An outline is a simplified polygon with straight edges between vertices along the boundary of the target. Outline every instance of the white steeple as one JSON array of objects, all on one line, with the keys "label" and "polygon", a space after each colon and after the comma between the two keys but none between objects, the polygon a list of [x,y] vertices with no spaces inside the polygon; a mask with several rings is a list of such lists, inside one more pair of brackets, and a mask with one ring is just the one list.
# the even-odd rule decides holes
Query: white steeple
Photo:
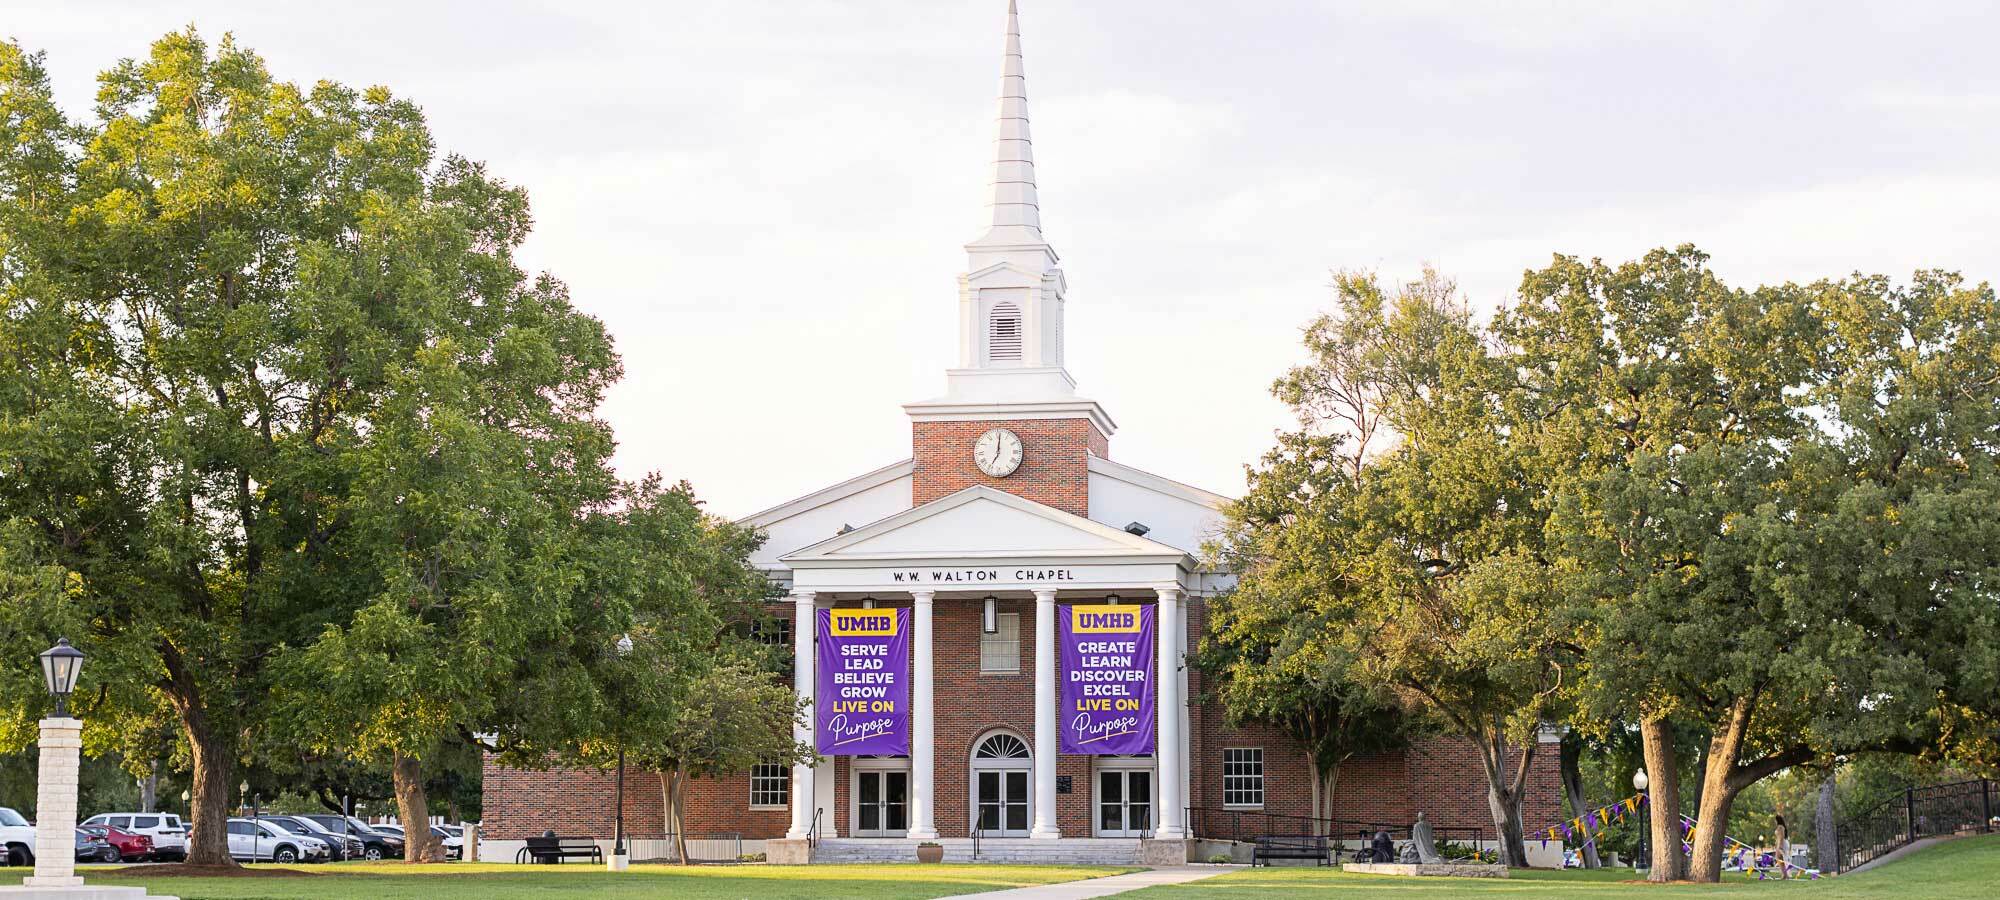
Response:
[{"label": "white steeple", "polygon": [[990,228],[975,242],[974,246],[1046,244],[1041,233],[1017,6],[1010,0],[998,104],[995,154],[990,181]]},{"label": "white steeple", "polygon": [[1056,254],[1042,234],[1030,129],[1017,5],[1009,0],[985,232],[966,246],[968,268],[960,277],[960,357],[958,366],[948,371],[948,392],[944,397],[905,406],[914,419],[953,418],[1004,414],[1028,418],[1089,417],[1107,437],[1115,426],[1097,403],[1076,397],[1074,381],[1064,367],[1063,317],[1067,285]]}]

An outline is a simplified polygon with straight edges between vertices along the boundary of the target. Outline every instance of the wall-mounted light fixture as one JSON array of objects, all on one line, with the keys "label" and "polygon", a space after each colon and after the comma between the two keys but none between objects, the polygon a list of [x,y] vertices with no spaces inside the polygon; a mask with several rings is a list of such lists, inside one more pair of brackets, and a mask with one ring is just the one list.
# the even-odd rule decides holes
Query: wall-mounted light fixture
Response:
[{"label": "wall-mounted light fixture", "polygon": [[1120,603],[1121,599],[1119,595],[1115,594],[1109,594],[1106,598],[1106,603],[1109,605],[1116,605]]},{"label": "wall-mounted light fixture", "polygon": [[862,600],[862,608],[867,609],[873,609],[876,605],[876,600],[871,596],[865,596]]},{"label": "wall-mounted light fixture", "polygon": [[1125,531],[1136,536],[1144,536],[1150,532],[1150,527],[1141,522],[1134,521],[1127,524],[1124,528]]},{"label": "wall-mounted light fixture", "polygon": [[983,601],[982,627],[985,634],[997,634],[997,598],[989,594]]}]

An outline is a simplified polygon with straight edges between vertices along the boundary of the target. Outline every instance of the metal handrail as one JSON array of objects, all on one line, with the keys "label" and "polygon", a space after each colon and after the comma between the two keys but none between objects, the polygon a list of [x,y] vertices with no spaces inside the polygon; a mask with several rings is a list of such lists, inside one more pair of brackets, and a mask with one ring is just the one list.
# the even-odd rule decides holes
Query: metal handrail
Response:
[{"label": "metal handrail", "polygon": [[1995,816],[2000,810],[2000,783],[1984,779],[1944,784],[1907,787],[1837,826],[1834,860],[1817,860],[1821,871],[1846,872],[1928,836],[1953,833],[1973,827],[1982,832],[1996,831]]},{"label": "metal handrail", "polygon": [[813,819],[806,836],[809,850],[816,847],[817,840],[824,809],[815,807]]}]

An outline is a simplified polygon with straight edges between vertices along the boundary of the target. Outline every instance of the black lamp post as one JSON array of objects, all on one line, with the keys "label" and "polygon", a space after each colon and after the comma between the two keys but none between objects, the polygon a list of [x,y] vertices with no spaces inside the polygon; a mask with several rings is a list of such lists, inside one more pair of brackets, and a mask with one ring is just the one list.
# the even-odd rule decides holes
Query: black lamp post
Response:
[{"label": "black lamp post", "polygon": [[[618,741],[615,783],[614,843],[612,866],[616,867],[627,854],[624,839],[622,823],[623,819],[623,776],[625,765],[625,750],[621,737]],[[616,652],[620,658],[629,656],[634,648],[634,643],[629,634],[624,634],[616,643]]]},{"label": "black lamp post", "polygon": [[[1634,865],[1635,871],[1645,868],[1650,868],[1650,861],[1647,856],[1649,840],[1651,809],[1650,803],[1645,803],[1646,809],[1641,818],[1639,849]],[[1638,769],[1633,775],[1632,784],[1635,790],[1645,793],[1649,784],[1648,774],[1642,769]]]},{"label": "black lamp post", "polygon": [[73,647],[66,638],[59,638],[57,645],[40,654],[46,686],[56,703],[55,718],[68,717],[67,701],[75,687],[85,655]]}]

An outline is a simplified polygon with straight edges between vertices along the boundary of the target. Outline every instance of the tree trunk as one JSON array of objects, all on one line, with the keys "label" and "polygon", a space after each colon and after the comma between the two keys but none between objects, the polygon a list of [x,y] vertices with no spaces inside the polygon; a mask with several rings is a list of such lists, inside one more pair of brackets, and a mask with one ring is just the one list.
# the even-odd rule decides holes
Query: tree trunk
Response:
[{"label": "tree trunk", "polygon": [[236,792],[230,781],[235,760],[232,748],[212,732],[204,711],[183,698],[173,700],[182,720],[183,729],[189,742],[192,767],[192,783],[190,788],[192,828],[188,836],[188,865],[234,867],[227,840],[227,822],[231,814],[231,798]]},{"label": "tree trunk", "polygon": [[1535,746],[1533,740],[1523,749],[1518,768],[1509,773],[1504,731],[1496,720],[1484,735],[1470,735],[1481,751],[1482,764],[1488,781],[1488,801],[1496,832],[1499,863],[1511,867],[1526,867],[1525,832],[1520,810],[1520,797]]},{"label": "tree trunk", "polygon": [[692,865],[687,848],[687,840],[684,827],[684,802],[687,777],[683,768],[677,766],[669,773],[663,773],[663,784],[671,784],[666,796],[666,807],[670,825],[669,831],[673,836],[675,851],[681,865]]},{"label": "tree trunk", "polygon": [[1651,864],[1648,880],[1655,882],[1681,881],[1687,878],[1686,858],[1681,849],[1679,822],[1681,803],[1678,780],[1678,765],[1671,726],[1663,719],[1650,719],[1641,721],[1640,731],[1643,755],[1648,776],[1648,796],[1651,850]]},{"label": "tree trunk", "polygon": [[[1583,748],[1582,740],[1573,732],[1565,734],[1560,745],[1560,760],[1561,778],[1568,803],[1574,816],[1581,816],[1588,807],[1580,770],[1580,759]],[[1595,842],[1586,840],[1579,849],[1584,869],[1598,869],[1601,865]]]},{"label": "tree trunk", "polygon": [[1720,881],[1724,839],[1728,818],[1735,796],[1743,785],[1733,778],[1748,729],[1756,698],[1754,693],[1737,699],[1731,707],[1729,718],[1712,736],[1700,770],[1701,794],[1697,807],[1695,830],[1690,839],[1693,848],[1688,878],[1698,882],[1715,883]]},{"label": "tree trunk", "polygon": [[443,862],[445,857],[441,842],[430,830],[429,813],[421,760],[398,753],[393,759],[392,778],[399,816],[402,820],[405,832],[405,862],[410,863]]},{"label": "tree trunk", "polygon": [[1314,819],[1311,830],[1313,834],[1324,836],[1325,823],[1322,811],[1322,800],[1323,778],[1317,757],[1308,751],[1306,754],[1310,777],[1311,797],[1310,815]]},{"label": "tree trunk", "polygon": [[1815,814],[1815,833],[1816,863],[1822,874],[1832,874],[1838,870],[1838,846],[1837,825],[1835,817],[1835,795],[1836,779],[1834,771],[1830,771],[1820,787]]},{"label": "tree trunk", "polygon": [[145,778],[139,779],[140,797],[140,813],[151,813],[156,812],[159,762],[154,760],[149,762],[148,773]]}]

